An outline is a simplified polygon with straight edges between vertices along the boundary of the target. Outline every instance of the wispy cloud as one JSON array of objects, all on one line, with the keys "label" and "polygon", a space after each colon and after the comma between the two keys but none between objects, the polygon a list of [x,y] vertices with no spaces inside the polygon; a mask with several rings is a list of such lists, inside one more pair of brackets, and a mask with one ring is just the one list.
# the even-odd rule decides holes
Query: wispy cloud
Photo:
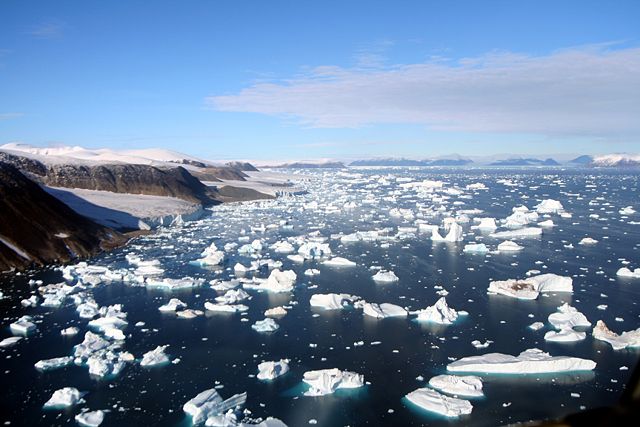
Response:
[{"label": "wispy cloud", "polygon": [[0,121],[3,121],[15,119],[24,116],[24,114],[23,113],[13,112],[8,112],[6,113],[0,113]]},{"label": "wispy cloud", "polygon": [[60,20],[56,19],[50,19],[34,26],[29,29],[27,33],[36,38],[45,39],[49,39],[61,37],[66,27],[66,23]]},{"label": "wispy cloud", "polygon": [[255,83],[236,94],[209,97],[205,100],[212,108],[223,111],[260,113],[295,120],[306,126],[332,128],[357,127],[370,124],[389,123],[421,124],[433,129],[465,132],[528,133],[552,136],[636,137],[640,135],[640,47],[613,49],[605,44],[567,49],[541,56],[537,56],[508,52],[491,52],[481,56],[454,61],[438,58],[415,64],[389,66],[379,69],[346,68],[334,66],[322,66],[290,80],[267,83]]}]

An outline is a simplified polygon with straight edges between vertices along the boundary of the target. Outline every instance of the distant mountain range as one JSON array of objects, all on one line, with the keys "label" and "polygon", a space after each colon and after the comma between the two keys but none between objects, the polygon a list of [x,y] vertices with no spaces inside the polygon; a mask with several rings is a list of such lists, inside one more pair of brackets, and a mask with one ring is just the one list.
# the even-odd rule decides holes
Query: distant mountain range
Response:
[{"label": "distant mountain range", "polygon": [[390,158],[380,159],[358,160],[351,162],[349,166],[360,166],[364,167],[375,166],[395,166],[399,167],[444,166],[462,166],[473,163],[473,161],[469,159],[435,159],[415,160],[402,158],[398,159]]}]

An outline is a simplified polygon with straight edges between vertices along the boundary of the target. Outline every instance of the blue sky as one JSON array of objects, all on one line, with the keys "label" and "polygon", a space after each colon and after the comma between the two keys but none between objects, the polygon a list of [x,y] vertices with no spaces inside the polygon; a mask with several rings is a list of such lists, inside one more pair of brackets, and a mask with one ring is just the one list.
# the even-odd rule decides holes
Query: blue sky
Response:
[{"label": "blue sky", "polygon": [[455,153],[470,155],[501,153],[530,154],[640,152],[640,2],[636,1],[317,1],[54,1],[0,1],[0,144],[19,141],[41,146],[58,145],[123,148],[165,147],[212,159],[275,159],[360,158],[384,156],[428,157]]}]

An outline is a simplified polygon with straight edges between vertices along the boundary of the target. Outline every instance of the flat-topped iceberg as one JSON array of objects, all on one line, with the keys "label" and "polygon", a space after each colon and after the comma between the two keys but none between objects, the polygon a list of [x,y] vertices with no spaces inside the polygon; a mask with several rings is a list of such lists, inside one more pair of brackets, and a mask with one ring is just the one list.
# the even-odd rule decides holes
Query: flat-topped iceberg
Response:
[{"label": "flat-topped iceberg", "polygon": [[464,253],[466,253],[485,254],[489,252],[489,250],[484,243],[473,243],[471,244],[466,244],[463,250]]},{"label": "flat-topped iceberg", "polygon": [[591,360],[565,356],[553,356],[541,350],[533,348],[524,351],[517,356],[498,353],[490,353],[478,356],[471,356],[463,358],[451,363],[447,366],[447,370],[453,372],[520,374],[532,374],[562,372],[581,371],[593,370],[596,366],[596,362]]},{"label": "flat-topped iceberg", "polygon": [[405,396],[408,401],[427,411],[439,414],[448,417],[457,417],[471,413],[473,408],[471,403],[467,400],[446,396],[433,389],[425,388],[420,388],[413,391]]},{"label": "flat-topped iceberg", "polygon": [[345,258],[341,257],[334,257],[324,261],[323,264],[324,265],[332,267],[353,267],[357,265],[356,263]]},{"label": "flat-topped iceberg", "polygon": [[342,371],[336,368],[331,369],[325,369],[305,372],[303,376],[303,381],[310,386],[309,390],[305,392],[305,396],[321,396],[333,393],[339,389],[343,389],[358,388],[364,386],[364,376],[351,371]]},{"label": "flat-topped iceberg", "polygon": [[503,281],[491,281],[487,292],[522,299],[528,299],[530,300],[537,299],[540,293],[553,292],[573,292],[572,278],[570,277],[549,273],[530,277],[522,280],[510,279]]},{"label": "flat-topped iceberg", "polygon": [[148,367],[162,365],[166,364],[170,362],[170,357],[164,352],[170,345],[165,345],[161,346],[157,346],[155,349],[144,354],[142,359],[140,365],[144,367]]},{"label": "flat-topped iceberg", "polygon": [[586,337],[586,333],[573,330],[573,329],[568,328],[566,329],[562,329],[558,331],[549,331],[545,333],[544,338],[546,341],[555,342],[572,342],[584,340]]},{"label": "flat-topped iceberg", "polygon": [[7,348],[11,347],[15,345],[21,340],[23,339],[23,337],[17,336],[13,337],[10,337],[6,338],[1,341],[0,342],[0,348]]},{"label": "flat-topped iceberg", "polygon": [[258,371],[257,378],[261,380],[272,380],[282,375],[286,374],[289,370],[289,360],[285,359],[281,359],[280,361],[271,361],[263,362],[258,365]]},{"label": "flat-topped iceberg", "polygon": [[35,363],[35,368],[40,371],[47,371],[61,368],[70,365],[73,361],[73,357],[69,356],[63,356],[65,357],[60,357],[48,359],[41,360]]},{"label": "flat-topped iceberg", "polygon": [[441,324],[451,324],[457,320],[459,313],[448,306],[445,297],[441,297],[433,306],[430,306],[425,309],[419,310],[410,314],[417,314],[416,320],[423,322],[431,322]]},{"label": "flat-topped iceberg", "polygon": [[615,351],[627,348],[640,347],[640,328],[618,334],[610,330],[602,320],[598,320],[592,332],[594,339],[600,340],[609,343]]},{"label": "flat-topped iceberg", "polygon": [[44,408],[48,408],[61,409],[73,406],[77,404],[82,402],[82,396],[83,394],[73,387],[64,387],[66,388],[59,389],[54,392],[49,400],[44,404]]},{"label": "flat-topped iceberg", "polygon": [[315,294],[311,296],[310,301],[310,306],[320,308],[327,310],[333,310],[342,309],[350,305],[359,298],[349,294],[344,293],[340,294],[334,293],[330,293],[328,294]]},{"label": "flat-topped iceberg", "polygon": [[542,235],[543,231],[542,228],[536,227],[526,227],[512,230],[508,230],[497,232],[490,234],[490,237],[500,239],[516,239],[521,238],[536,237]]},{"label": "flat-topped iceberg", "polygon": [[446,375],[446,374],[433,377],[429,380],[429,385],[433,388],[445,393],[469,397],[479,397],[483,396],[483,382],[481,378],[477,376],[464,376]]},{"label": "flat-topped iceberg", "polygon": [[396,274],[392,271],[380,270],[371,278],[376,282],[381,283],[392,283],[400,281]]},{"label": "flat-topped iceberg", "polygon": [[243,312],[248,311],[249,307],[243,304],[216,304],[209,302],[205,302],[204,307],[207,311],[211,312],[226,313],[232,313]]},{"label": "flat-topped iceberg", "polygon": [[375,303],[368,303],[368,302],[363,305],[363,313],[364,315],[376,318],[381,319],[392,317],[406,317],[408,314],[407,310],[400,306],[388,303],[383,303],[379,304]]},{"label": "flat-topped iceberg", "polygon": [[225,400],[224,401],[215,388],[211,388],[200,393],[183,405],[183,410],[191,416],[191,420],[194,425],[198,425],[206,422],[211,418],[215,418],[224,414],[228,411],[244,405],[247,397],[246,393],[237,394]]},{"label": "flat-topped iceberg", "polygon": [[26,335],[36,330],[37,328],[31,316],[25,315],[10,324],[10,328],[11,332],[15,335]]}]

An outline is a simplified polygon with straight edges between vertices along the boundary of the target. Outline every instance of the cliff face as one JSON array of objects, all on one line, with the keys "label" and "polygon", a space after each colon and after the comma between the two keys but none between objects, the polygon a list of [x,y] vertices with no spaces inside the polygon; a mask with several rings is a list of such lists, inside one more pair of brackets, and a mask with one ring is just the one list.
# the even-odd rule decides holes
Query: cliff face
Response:
[{"label": "cliff face", "polygon": [[75,212],[66,205],[44,191],[39,185],[28,178],[12,165],[0,162],[0,272],[15,268],[22,268],[32,264],[42,265],[53,262],[65,262],[80,257],[87,257],[125,243],[126,238],[114,230],[97,224]]},{"label": "cliff face", "polygon": [[190,172],[195,176],[201,180],[206,181],[220,182],[220,180],[230,180],[245,181],[246,176],[242,171],[228,167],[207,167]]},{"label": "cliff face", "polygon": [[241,171],[255,171],[255,172],[259,171],[255,166],[248,162],[244,162],[234,161],[233,162],[229,162],[225,164],[230,168],[235,169]]},{"label": "cliff face", "polygon": [[159,168],[154,166],[133,164],[116,164],[94,165],[58,164],[46,165],[36,160],[0,152],[0,160],[10,164],[27,173],[29,177],[48,186],[108,191],[113,192],[177,197],[192,202],[208,205],[218,203],[218,197],[217,192],[206,186],[182,167],[168,168]]}]

